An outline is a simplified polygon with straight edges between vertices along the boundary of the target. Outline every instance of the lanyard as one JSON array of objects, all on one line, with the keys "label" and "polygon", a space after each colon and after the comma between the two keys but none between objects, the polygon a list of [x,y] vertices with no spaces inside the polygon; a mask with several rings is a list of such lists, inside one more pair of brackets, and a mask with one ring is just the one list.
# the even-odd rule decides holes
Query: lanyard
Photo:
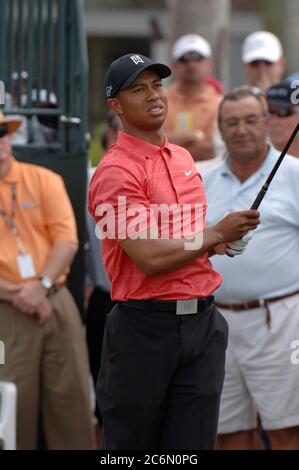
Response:
[{"label": "lanyard", "polygon": [[0,206],[0,213],[10,228],[17,242],[19,251],[22,255],[26,254],[26,251],[23,244],[15,223],[16,212],[17,200],[17,188],[15,182],[11,187],[11,216],[9,216]]}]

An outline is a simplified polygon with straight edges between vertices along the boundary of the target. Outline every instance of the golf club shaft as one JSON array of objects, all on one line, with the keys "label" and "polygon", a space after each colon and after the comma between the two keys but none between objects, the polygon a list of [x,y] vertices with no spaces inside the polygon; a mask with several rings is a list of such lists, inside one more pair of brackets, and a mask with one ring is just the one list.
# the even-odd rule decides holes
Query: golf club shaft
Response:
[{"label": "golf club shaft", "polygon": [[[295,138],[299,130],[299,120],[290,137],[280,155],[277,161],[271,171],[266,181],[260,190],[255,199],[251,207],[251,209],[257,210],[261,203],[269,187],[271,182],[275,175],[283,159],[287,153],[288,150]],[[230,257],[234,257],[234,255],[226,254]]]},{"label": "golf club shaft", "polygon": [[266,181],[261,189],[258,194],[251,207],[251,209],[257,210],[265,195],[270,185],[270,184],[278,169],[289,148],[294,140],[298,132],[299,128],[299,120],[289,139],[281,153],[278,159],[270,173]]}]

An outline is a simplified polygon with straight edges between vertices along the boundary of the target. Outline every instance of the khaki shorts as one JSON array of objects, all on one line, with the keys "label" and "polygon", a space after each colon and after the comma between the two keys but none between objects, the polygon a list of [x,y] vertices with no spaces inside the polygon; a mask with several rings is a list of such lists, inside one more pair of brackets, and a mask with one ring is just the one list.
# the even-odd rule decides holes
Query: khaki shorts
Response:
[{"label": "khaki shorts", "polygon": [[273,303],[269,306],[271,317],[271,328],[267,327],[265,320],[266,312],[265,308],[260,308],[239,312],[223,309],[219,309],[229,324],[229,339],[226,359],[225,378],[221,401],[218,433],[230,433],[253,429],[257,427],[257,412],[259,414],[263,428],[267,430],[282,429],[299,425],[299,364],[292,364],[291,357],[293,352],[292,343],[299,339],[299,294]]}]

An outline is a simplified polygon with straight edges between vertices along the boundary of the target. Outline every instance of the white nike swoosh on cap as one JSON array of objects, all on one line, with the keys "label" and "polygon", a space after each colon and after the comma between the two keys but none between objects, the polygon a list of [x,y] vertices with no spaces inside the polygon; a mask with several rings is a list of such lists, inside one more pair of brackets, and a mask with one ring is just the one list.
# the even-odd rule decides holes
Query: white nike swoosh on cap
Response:
[{"label": "white nike swoosh on cap", "polygon": [[188,171],[185,171],[185,175],[188,176],[192,173],[192,170]]}]

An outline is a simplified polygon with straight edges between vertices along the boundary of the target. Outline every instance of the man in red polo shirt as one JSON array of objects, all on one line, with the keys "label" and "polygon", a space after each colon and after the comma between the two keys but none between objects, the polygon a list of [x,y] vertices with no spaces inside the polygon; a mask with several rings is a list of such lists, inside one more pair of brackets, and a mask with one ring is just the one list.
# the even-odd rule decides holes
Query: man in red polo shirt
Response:
[{"label": "man in red polo shirt", "polygon": [[89,210],[98,222],[98,234],[103,240],[103,259],[112,284],[112,298],[118,302],[107,318],[102,354],[102,363],[97,385],[97,397],[103,416],[103,449],[213,449],[215,444],[220,394],[223,385],[225,351],[227,344],[227,324],[214,306],[212,294],[221,282],[221,277],[213,269],[208,257],[216,253],[242,254],[247,242],[240,239],[259,224],[259,213],[251,210],[231,213],[213,227],[204,230],[206,203],[201,180],[190,153],[185,149],[169,143],[162,129],[167,110],[167,100],[161,79],[171,74],[169,67],[154,62],[142,55],[128,54],[114,61],[110,66],[105,77],[105,91],[109,107],[120,116],[124,129],[97,169],[91,182],[89,198]]}]

